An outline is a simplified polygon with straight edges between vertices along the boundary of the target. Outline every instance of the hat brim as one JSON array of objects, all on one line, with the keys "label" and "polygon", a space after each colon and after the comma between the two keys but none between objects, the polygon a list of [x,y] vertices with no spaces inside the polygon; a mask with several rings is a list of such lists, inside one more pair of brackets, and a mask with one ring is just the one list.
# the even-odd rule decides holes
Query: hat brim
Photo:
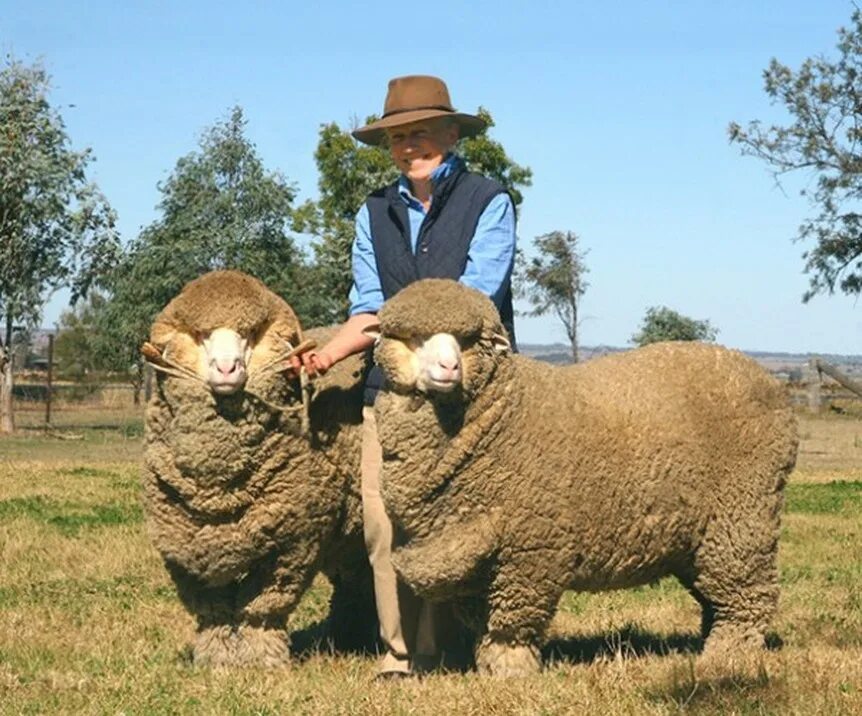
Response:
[{"label": "hat brim", "polygon": [[488,124],[478,116],[436,109],[422,109],[402,112],[385,117],[353,131],[351,135],[359,141],[369,145],[376,146],[383,144],[386,139],[386,130],[391,128],[438,117],[449,117],[456,121],[460,129],[459,138],[472,137],[481,132]]}]

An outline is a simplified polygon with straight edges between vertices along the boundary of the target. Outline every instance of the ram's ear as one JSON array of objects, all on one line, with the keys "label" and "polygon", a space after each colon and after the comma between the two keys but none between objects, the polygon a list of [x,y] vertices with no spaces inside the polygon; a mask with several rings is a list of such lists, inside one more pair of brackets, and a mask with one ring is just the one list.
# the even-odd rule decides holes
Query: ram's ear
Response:
[{"label": "ram's ear", "polygon": [[172,342],[177,334],[176,329],[169,324],[161,322],[155,322],[151,328],[150,337],[150,343],[160,351],[164,350],[167,345]]},{"label": "ram's ear", "polygon": [[380,324],[378,323],[369,325],[362,330],[362,334],[373,339],[375,342],[379,341],[381,335]]},{"label": "ram's ear", "polygon": [[501,353],[506,353],[511,352],[511,343],[505,335],[499,333],[495,333],[491,335],[492,344],[496,352]]}]

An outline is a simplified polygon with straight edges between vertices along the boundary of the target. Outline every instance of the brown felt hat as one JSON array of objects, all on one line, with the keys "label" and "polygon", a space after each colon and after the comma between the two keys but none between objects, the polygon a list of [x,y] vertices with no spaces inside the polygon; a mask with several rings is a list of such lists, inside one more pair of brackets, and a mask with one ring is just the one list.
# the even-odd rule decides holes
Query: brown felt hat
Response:
[{"label": "brown felt hat", "polygon": [[412,75],[390,79],[382,118],[352,132],[353,137],[366,144],[379,145],[384,141],[386,129],[428,119],[445,116],[453,118],[460,127],[460,137],[473,137],[486,127],[486,122],[478,116],[456,112],[452,105],[446,84],[441,79],[431,76]]}]

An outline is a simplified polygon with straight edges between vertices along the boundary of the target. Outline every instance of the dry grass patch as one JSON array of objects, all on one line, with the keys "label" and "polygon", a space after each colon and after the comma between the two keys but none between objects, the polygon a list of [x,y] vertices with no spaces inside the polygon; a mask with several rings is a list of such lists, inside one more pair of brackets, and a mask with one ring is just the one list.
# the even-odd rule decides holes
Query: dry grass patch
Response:
[{"label": "dry grass patch", "polygon": [[800,414],[798,420],[800,446],[797,464],[797,472],[801,475],[793,475],[797,479],[809,476],[815,480],[821,481],[838,478],[846,470],[852,470],[862,480],[862,419],[849,417],[825,415],[815,416]]}]

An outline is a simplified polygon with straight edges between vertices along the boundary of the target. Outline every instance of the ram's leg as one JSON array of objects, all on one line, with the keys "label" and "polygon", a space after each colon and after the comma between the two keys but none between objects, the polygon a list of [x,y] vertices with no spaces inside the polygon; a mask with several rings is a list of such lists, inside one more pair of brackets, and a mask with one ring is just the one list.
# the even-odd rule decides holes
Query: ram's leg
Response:
[{"label": "ram's leg", "polygon": [[501,677],[524,676],[538,672],[541,668],[540,649],[547,627],[551,620],[564,590],[564,584],[559,583],[543,570],[553,571],[552,555],[548,555],[545,568],[537,573],[535,555],[528,560],[515,560],[501,564],[490,589],[488,599],[488,617],[486,633],[482,636],[476,651],[476,662],[479,672]]},{"label": "ram's leg", "polygon": [[357,652],[374,651],[378,640],[379,625],[377,617],[371,569],[364,551],[357,551],[356,561],[348,567],[344,567],[329,577],[333,587],[327,626],[328,635],[337,651]]},{"label": "ram's leg", "polygon": [[237,625],[234,648],[236,662],[245,665],[268,667],[284,665],[290,661],[290,639],[286,621],[311,583],[315,573],[313,568],[318,552],[315,546],[308,544],[292,545],[291,553],[284,555],[273,555],[260,563],[239,585],[237,597]]},{"label": "ram's leg", "polygon": [[234,635],[238,625],[235,618],[235,606],[237,586],[233,584],[216,587],[210,587],[188,573],[181,567],[172,563],[165,563],[173,580],[182,603],[195,618],[197,623],[196,634],[192,649],[192,656],[195,664],[217,666],[235,664]]},{"label": "ram's leg", "polygon": [[449,602],[435,604],[434,624],[436,643],[441,656],[440,663],[444,668],[459,671],[467,671],[474,663],[476,644],[476,632],[461,619],[461,611],[456,604]]},{"label": "ram's leg", "polygon": [[728,516],[710,525],[695,557],[692,590],[703,608],[703,629],[705,640],[702,662],[706,664],[750,662],[753,653],[764,647],[766,631],[776,611],[779,590],[778,583],[777,559],[778,517],[764,506],[754,514]]},{"label": "ram's leg", "polygon": [[392,563],[399,576],[421,597],[436,600],[446,600],[469,591],[469,585],[480,571],[485,560],[490,557],[499,544],[493,517],[483,515],[466,522],[454,525],[444,533],[419,540],[414,540],[395,550],[392,556]]}]

